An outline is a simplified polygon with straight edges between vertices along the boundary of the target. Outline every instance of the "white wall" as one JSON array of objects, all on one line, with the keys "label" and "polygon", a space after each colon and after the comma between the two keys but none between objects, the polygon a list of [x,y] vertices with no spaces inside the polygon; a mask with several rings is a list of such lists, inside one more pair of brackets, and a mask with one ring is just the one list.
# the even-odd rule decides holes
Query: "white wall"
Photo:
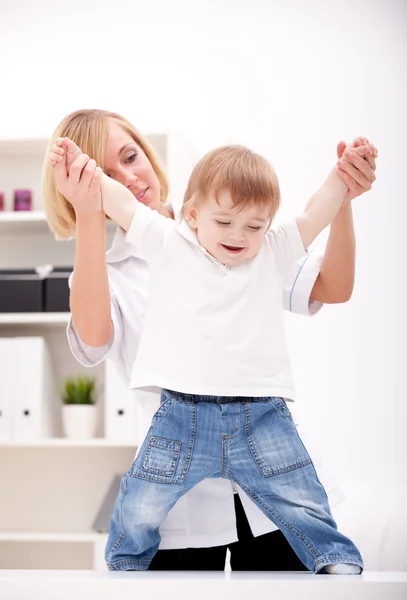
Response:
[{"label": "white wall", "polygon": [[[376,183],[372,192],[354,201],[358,249],[357,278],[353,300],[345,306],[329,307],[312,320],[290,318],[289,331],[300,401],[299,412],[302,422],[352,499],[352,488],[381,489],[386,503],[386,490],[398,490],[407,473],[406,411],[406,209],[407,3],[402,0],[292,0],[142,1],[71,0],[67,2],[16,0],[1,3],[0,14],[1,97],[0,136],[47,136],[66,113],[84,107],[108,108],[124,114],[143,131],[178,130],[192,141],[199,155],[215,145],[227,142],[242,142],[265,154],[273,163],[279,175],[285,205],[283,215],[292,214],[301,207],[334,163],[336,142],[357,135],[368,135],[380,150]],[[366,510],[372,500],[366,497]]]}]

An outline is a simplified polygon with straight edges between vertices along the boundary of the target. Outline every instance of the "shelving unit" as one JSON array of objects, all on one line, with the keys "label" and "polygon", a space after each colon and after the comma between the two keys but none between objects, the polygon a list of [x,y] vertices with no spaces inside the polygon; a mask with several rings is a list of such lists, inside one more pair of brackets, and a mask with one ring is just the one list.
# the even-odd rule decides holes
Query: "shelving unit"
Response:
[{"label": "shelving unit", "polygon": [[[133,460],[137,441],[104,439],[104,430],[102,422],[98,436],[90,440],[79,441],[62,438],[42,439],[34,441],[4,441],[0,445],[0,569],[103,569],[106,535],[90,531],[93,521],[114,476],[125,472]],[[5,193],[5,211],[0,213],[0,269],[32,268],[49,264],[58,267],[73,265],[75,241],[59,242],[55,240],[48,227],[41,197],[41,171],[47,145],[47,139],[20,139],[16,140],[0,140],[0,190]],[[72,356],[67,343],[65,331],[69,318],[69,313],[0,313],[0,337],[31,336],[43,336],[50,350],[53,372],[57,382],[61,383],[65,377],[82,373],[95,376],[99,402],[102,411],[106,365],[102,364],[90,370],[80,365]],[[180,202],[195,158],[186,144],[175,135],[164,133],[155,133],[146,137],[160,156],[170,180],[172,193],[170,200]],[[33,191],[33,211],[13,212],[11,204],[12,193],[15,188],[27,188]],[[114,223],[107,222],[107,244],[111,243],[115,230]]]}]

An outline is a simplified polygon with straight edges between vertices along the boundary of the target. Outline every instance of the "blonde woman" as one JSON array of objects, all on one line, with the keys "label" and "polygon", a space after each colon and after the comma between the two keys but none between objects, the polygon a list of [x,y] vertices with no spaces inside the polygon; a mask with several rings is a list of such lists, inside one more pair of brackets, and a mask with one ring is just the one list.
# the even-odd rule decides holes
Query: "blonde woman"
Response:
[{"label": "blonde woman", "polygon": [[[102,111],[79,111],[65,118],[54,134],[51,144],[58,137],[70,137],[87,153],[74,160],[68,174],[59,169],[57,179],[46,163],[44,177],[44,194],[51,229],[61,238],[76,234],[76,254],[71,290],[72,319],[68,327],[68,337],[73,353],[81,363],[90,366],[107,358],[112,360],[128,382],[137,351],[142,329],[148,282],[148,266],[135,255],[133,247],[124,241],[124,231],[118,230],[111,250],[106,255],[105,218],[102,208],[100,185],[101,172],[96,166],[131,190],[138,200],[167,216],[173,216],[173,209],[165,204],[167,189],[165,178],[152,151],[132,125],[120,116]],[[281,534],[245,495],[236,494],[228,481],[208,480],[198,485],[174,508],[160,530],[162,540],[159,551],[149,568],[224,570],[226,547],[231,548],[231,569],[294,570],[304,568]],[[298,263],[287,273],[284,300],[287,309],[308,314],[314,313],[322,302],[340,302],[349,299],[353,285],[354,241],[350,200],[369,188],[374,180],[375,148],[366,160],[360,157],[365,140],[358,140],[350,152],[351,156],[343,157],[341,176],[350,189],[343,207],[333,223],[324,258],[311,253],[306,260]],[[145,416],[146,430],[159,402],[159,394],[138,400],[138,406]]]}]

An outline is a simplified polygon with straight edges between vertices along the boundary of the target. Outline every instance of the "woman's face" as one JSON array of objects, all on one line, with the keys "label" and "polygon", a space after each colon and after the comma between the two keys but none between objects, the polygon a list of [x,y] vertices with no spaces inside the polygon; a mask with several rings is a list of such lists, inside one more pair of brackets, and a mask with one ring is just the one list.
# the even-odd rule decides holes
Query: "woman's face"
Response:
[{"label": "woman's face", "polygon": [[105,147],[104,162],[104,170],[105,174],[119,182],[130,190],[138,200],[149,207],[154,210],[158,210],[160,206],[160,186],[158,178],[149,160],[143,151],[128,133],[123,130],[117,122],[111,121],[109,125],[108,134]]}]

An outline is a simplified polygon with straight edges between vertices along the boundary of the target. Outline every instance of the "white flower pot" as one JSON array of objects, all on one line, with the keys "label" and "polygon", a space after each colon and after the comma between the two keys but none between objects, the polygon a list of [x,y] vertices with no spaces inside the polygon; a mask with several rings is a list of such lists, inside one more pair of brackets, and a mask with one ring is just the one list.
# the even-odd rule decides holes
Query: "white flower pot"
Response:
[{"label": "white flower pot", "polygon": [[87,439],[95,437],[97,431],[98,419],[97,405],[75,404],[66,404],[62,406],[63,427],[66,438],[77,439]]}]

